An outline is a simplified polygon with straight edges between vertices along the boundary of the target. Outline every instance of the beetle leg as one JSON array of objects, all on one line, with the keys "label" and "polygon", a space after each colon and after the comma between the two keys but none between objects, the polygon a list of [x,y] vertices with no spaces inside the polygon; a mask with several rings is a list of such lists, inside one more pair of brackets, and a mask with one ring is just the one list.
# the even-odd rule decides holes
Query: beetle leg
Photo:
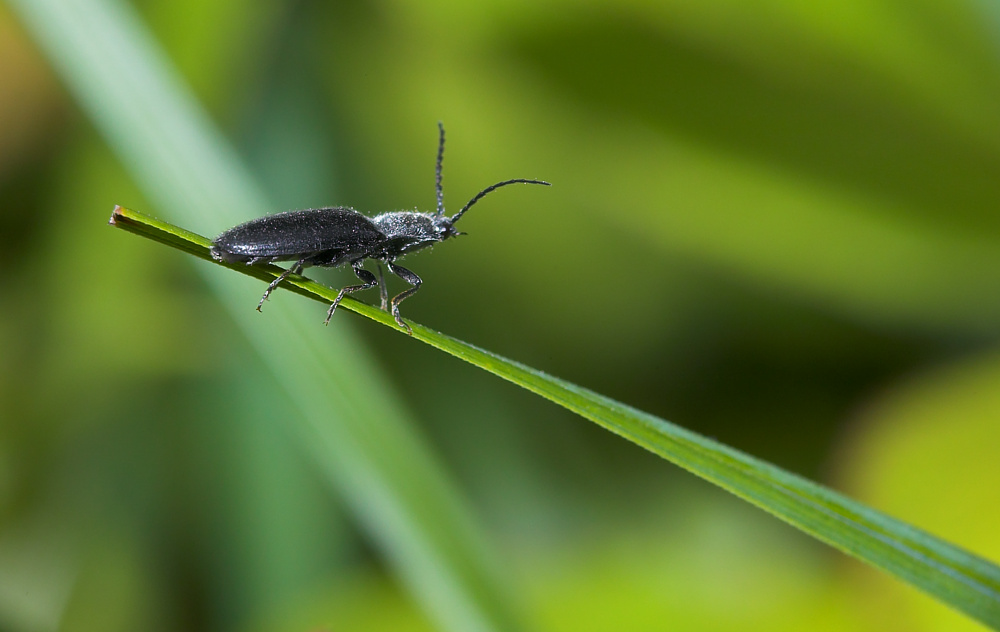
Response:
[{"label": "beetle leg", "polygon": [[412,330],[401,318],[399,311],[399,303],[416,293],[422,283],[421,278],[411,271],[401,266],[395,265],[391,262],[387,262],[388,270],[414,286],[396,295],[391,302],[391,310],[394,318],[398,325],[412,335]]},{"label": "beetle leg", "polygon": [[257,311],[260,312],[263,304],[268,298],[270,293],[285,279],[291,274],[295,273],[296,274],[300,273],[303,268],[307,258],[302,258],[295,264],[291,266],[283,272],[270,283],[262,297],[257,307]]},{"label": "beetle leg", "polygon": [[388,300],[387,287],[384,280],[383,271],[381,264],[377,265],[379,275],[380,295],[381,302],[380,307],[382,311],[388,311]]},{"label": "beetle leg", "polygon": [[324,324],[328,324],[331,319],[334,312],[344,296],[349,293],[372,288],[378,285],[378,281],[374,275],[363,268],[363,258],[353,262],[352,264],[355,274],[365,283],[357,285],[344,287],[338,294],[328,311]]}]

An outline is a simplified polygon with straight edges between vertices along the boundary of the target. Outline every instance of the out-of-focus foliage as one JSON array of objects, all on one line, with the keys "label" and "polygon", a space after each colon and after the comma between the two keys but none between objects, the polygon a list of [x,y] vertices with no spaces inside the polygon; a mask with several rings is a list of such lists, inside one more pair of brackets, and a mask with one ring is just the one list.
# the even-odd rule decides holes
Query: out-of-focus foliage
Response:
[{"label": "out-of-focus foliage", "polygon": [[[824,482],[997,560],[995,405],[999,292],[1000,42],[978,5],[943,0],[795,2],[295,3],[180,0],[136,5],[184,76],[258,173],[280,209],[345,203],[367,211],[431,206],[435,121],[449,127],[444,186],[451,209],[493,180],[543,176],[553,189],[497,193],[462,220],[470,235],[408,260],[426,284],[405,306],[414,319],[590,387]],[[152,210],[56,82],[17,22],[0,10],[0,262],[0,627],[13,630],[218,629],[429,629],[292,443],[280,421],[289,405],[183,258],[104,227],[113,203]],[[330,327],[355,327],[367,338],[500,547],[539,629],[949,629],[975,625],[913,591],[821,549],[782,526],[663,466],[662,462],[513,388],[344,314]],[[270,302],[303,300],[279,290]]]},{"label": "out-of-focus foliage", "polygon": [[[842,465],[846,487],[858,497],[938,533],[951,533],[970,548],[992,559],[1000,559],[1000,546],[993,527],[1000,522],[1000,506],[982,501],[983,490],[1000,488],[1000,475],[992,449],[1000,440],[1000,398],[996,386],[1000,371],[995,353],[971,361],[933,369],[904,381],[862,418],[846,445],[852,460]],[[953,614],[899,586],[873,574],[859,571],[859,594],[885,627],[898,626],[913,630],[979,629],[973,622],[955,620]],[[902,613],[898,618],[888,614],[892,609]]]}]

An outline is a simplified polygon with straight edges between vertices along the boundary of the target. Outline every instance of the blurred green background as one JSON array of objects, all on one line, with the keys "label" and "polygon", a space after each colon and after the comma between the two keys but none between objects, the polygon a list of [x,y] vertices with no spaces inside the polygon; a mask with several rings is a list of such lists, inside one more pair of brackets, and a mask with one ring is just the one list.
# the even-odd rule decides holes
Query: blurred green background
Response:
[{"label": "blurred green background", "polygon": [[[993,560],[1000,560],[1000,173],[1000,17],[991,4],[940,0],[567,2],[326,2],[141,1],[132,7],[279,209],[346,204],[367,212],[431,207],[438,119],[449,131],[443,176],[451,211],[489,183],[512,177],[546,178],[553,188],[512,187],[490,196],[461,221],[467,236],[406,259],[426,283],[402,310],[409,318],[631,404],[818,481]],[[114,203],[157,215],[159,211],[76,103],[12,8],[0,3],[0,597],[0,630],[428,630],[436,627],[287,429],[296,408],[196,270],[208,264],[105,226]],[[316,345],[334,328],[363,341],[388,378],[380,387],[400,401],[470,510],[529,629],[538,630],[959,630],[979,627],[910,587],[851,560],[563,409],[345,310],[323,329],[323,307],[314,303]],[[306,300],[280,290],[253,322],[267,332],[276,303]],[[337,287],[353,280],[349,271],[310,271]],[[239,308],[252,311],[264,287],[250,286]],[[189,226],[212,236],[228,225]]]}]

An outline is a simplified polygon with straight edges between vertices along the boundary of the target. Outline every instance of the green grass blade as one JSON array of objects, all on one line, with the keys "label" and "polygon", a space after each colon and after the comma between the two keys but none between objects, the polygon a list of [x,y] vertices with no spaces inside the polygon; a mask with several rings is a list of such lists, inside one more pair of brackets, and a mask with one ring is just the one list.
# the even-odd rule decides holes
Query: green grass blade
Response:
[{"label": "green grass blade", "polygon": [[[369,354],[344,327],[321,328],[315,313],[296,301],[277,301],[268,306],[269,328],[260,327],[259,315],[245,303],[249,288],[238,286],[241,280],[211,265],[198,268],[275,377],[275,388],[285,388],[297,409],[274,423],[286,423],[299,437],[320,471],[331,481],[392,568],[440,628],[461,631],[522,630],[521,615],[497,575],[483,537],[456,490],[420,437]],[[167,216],[204,231],[218,230],[274,208],[220,132],[187,89],[130,6],[113,0],[13,0],[9,3],[46,54],[72,94],[145,193]],[[177,238],[191,240],[194,236],[178,232]]]},{"label": "green grass blade", "polygon": [[[894,575],[990,626],[1000,628],[1000,567],[907,524],[887,516],[828,489],[676,425],[585,389],[411,322],[413,337],[532,391],[584,417],[760,507],[822,541]],[[209,240],[119,206],[113,214],[110,223],[209,260]],[[332,302],[338,292],[297,275],[291,275],[288,284],[290,290],[324,303]],[[389,314],[358,301],[345,299],[342,306],[400,331]],[[278,266],[252,267],[219,263],[259,279],[270,280],[283,271]]]}]

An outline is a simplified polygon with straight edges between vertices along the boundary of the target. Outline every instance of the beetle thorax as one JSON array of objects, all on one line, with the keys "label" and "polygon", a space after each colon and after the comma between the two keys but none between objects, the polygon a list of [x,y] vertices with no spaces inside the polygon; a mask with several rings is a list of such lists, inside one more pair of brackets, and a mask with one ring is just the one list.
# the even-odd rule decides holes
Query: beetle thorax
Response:
[{"label": "beetle thorax", "polygon": [[447,230],[441,219],[432,214],[416,212],[392,212],[381,214],[373,218],[373,221],[389,240],[404,239],[418,242],[431,241],[440,241],[447,237]]}]

